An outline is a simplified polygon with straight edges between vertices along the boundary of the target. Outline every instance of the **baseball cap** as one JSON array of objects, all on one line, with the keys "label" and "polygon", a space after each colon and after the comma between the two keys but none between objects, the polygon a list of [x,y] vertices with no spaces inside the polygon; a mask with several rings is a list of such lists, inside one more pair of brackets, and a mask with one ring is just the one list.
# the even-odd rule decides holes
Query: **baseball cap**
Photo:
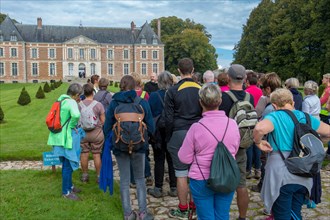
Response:
[{"label": "baseball cap", "polygon": [[246,71],[245,67],[239,64],[234,64],[230,66],[228,70],[228,76],[233,79],[240,80],[242,80],[246,78]]}]

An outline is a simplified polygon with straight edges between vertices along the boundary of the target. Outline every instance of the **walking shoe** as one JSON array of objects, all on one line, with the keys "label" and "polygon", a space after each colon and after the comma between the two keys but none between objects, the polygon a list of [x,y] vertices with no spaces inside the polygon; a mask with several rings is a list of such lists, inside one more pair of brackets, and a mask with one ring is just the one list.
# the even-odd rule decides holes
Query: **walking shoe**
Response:
[{"label": "walking shoe", "polygon": [[246,174],[246,179],[251,179],[253,176],[252,172],[250,171],[249,170]]},{"label": "walking shoe", "polygon": [[153,187],[155,188],[148,188],[147,191],[148,194],[156,198],[158,198],[162,197],[163,193],[162,195],[162,189],[157,187]]},{"label": "walking shoe", "polygon": [[71,192],[72,193],[64,194],[63,193],[63,197],[70,200],[76,201],[80,201],[81,200],[76,194]]},{"label": "walking shoe", "polygon": [[89,177],[88,173],[83,173],[80,180],[84,183],[87,183],[89,181]]},{"label": "walking shoe", "polygon": [[196,209],[189,209],[189,212],[188,219],[197,219]]},{"label": "walking shoe", "polygon": [[146,177],[146,185],[148,186],[152,186],[153,185],[153,181],[152,176],[148,176],[150,177]]},{"label": "walking shoe", "polygon": [[265,209],[263,209],[263,214],[267,216],[271,216],[272,215],[271,212],[270,212]]},{"label": "walking shoe", "polygon": [[137,213],[135,211],[131,211],[130,215],[126,216],[124,216],[124,220],[134,220],[139,219],[137,217]]},{"label": "walking shoe", "polygon": [[261,173],[260,169],[256,169],[255,171],[255,175],[254,178],[256,179],[260,179],[261,177]]},{"label": "walking shoe", "polygon": [[75,187],[76,186],[72,186],[72,188],[71,192],[76,193],[74,194],[79,193],[82,191],[80,189]]},{"label": "walking shoe", "polygon": [[151,213],[147,210],[145,211],[140,213],[139,216],[139,220],[153,220],[154,218],[153,214]]},{"label": "walking shoe", "polygon": [[183,220],[187,220],[189,216],[189,212],[188,210],[184,211],[182,211],[178,208],[176,209],[170,209],[169,214],[168,212],[169,216],[169,217],[174,218],[180,219]]},{"label": "walking shoe", "polygon": [[171,187],[169,192],[168,190],[168,195],[171,197],[177,197],[177,188],[176,187]]},{"label": "walking shoe", "polygon": [[305,207],[313,209],[316,208],[316,205],[314,201],[313,200],[309,200],[307,203],[307,206]]},{"label": "walking shoe", "polygon": [[259,192],[260,193],[261,192],[261,188],[257,185],[253,185],[251,188],[251,191],[255,192]]}]

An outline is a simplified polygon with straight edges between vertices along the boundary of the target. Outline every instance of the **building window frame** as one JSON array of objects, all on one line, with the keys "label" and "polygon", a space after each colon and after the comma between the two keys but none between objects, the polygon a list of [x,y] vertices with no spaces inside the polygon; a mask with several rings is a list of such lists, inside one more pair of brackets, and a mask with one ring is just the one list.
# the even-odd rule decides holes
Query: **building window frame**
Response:
[{"label": "building window frame", "polygon": [[113,67],[114,67],[113,63],[108,63],[108,75],[113,76],[114,75],[114,71]]},{"label": "building window frame", "polygon": [[147,75],[147,64],[145,63],[141,63],[141,74],[143,75]]},{"label": "building window frame", "polygon": [[11,76],[18,76],[18,63],[11,63]]},{"label": "building window frame", "polygon": [[123,75],[128,75],[129,73],[129,64],[128,63],[124,63],[123,66]]},{"label": "building window frame", "polygon": [[68,59],[73,59],[73,48],[67,48],[67,55]]},{"label": "building window frame", "polygon": [[32,48],[31,51],[31,58],[38,58],[38,48]]},{"label": "building window frame", "polygon": [[11,57],[17,57],[17,48],[12,48],[14,47],[10,48],[11,54],[10,52]]},{"label": "building window frame", "polygon": [[74,70],[74,64],[72,63],[68,63],[68,74],[69,76],[73,76]]},{"label": "building window frame", "polygon": [[107,57],[109,60],[113,60],[114,58],[114,54],[113,49],[108,49],[107,52]]},{"label": "building window frame", "polygon": [[56,76],[56,63],[49,63],[49,76]]},{"label": "building window frame", "polygon": [[152,41],[153,46],[154,45],[157,45],[158,43],[158,42],[157,38],[154,37]]},{"label": "building window frame", "polygon": [[79,57],[80,59],[84,59],[85,55],[85,51],[84,48],[79,48]]},{"label": "building window frame", "polygon": [[128,60],[129,58],[129,49],[124,49],[123,52],[123,58],[124,60]]},{"label": "building window frame", "polygon": [[16,43],[17,39],[17,36],[14,34],[10,36],[10,41],[15,41]]},{"label": "building window frame", "polygon": [[32,63],[31,66],[31,75],[34,76],[38,76],[39,75],[38,72],[39,74],[38,67],[38,63]]},{"label": "building window frame", "polygon": [[159,67],[158,63],[153,63],[152,65],[152,69],[153,73],[157,73],[156,74],[158,73],[158,67]]},{"label": "building window frame", "polygon": [[157,60],[158,60],[158,50],[153,50],[152,53],[152,59]]},{"label": "building window frame", "polygon": [[0,57],[4,57],[4,48],[2,47],[0,47]]},{"label": "building window frame", "polygon": [[95,48],[91,48],[90,51],[90,55],[91,59],[96,59],[96,49]]},{"label": "building window frame", "polygon": [[96,74],[96,64],[95,63],[91,63],[90,66],[90,72],[91,76]]},{"label": "building window frame", "polygon": [[56,52],[55,48],[49,48],[48,51],[48,58],[53,59],[57,58],[56,57]]},{"label": "building window frame", "polygon": [[143,45],[147,44],[146,38],[141,38],[141,44],[145,44]]},{"label": "building window frame", "polygon": [[146,50],[142,50],[141,53],[141,59],[145,60],[146,58],[147,60],[147,51]]},{"label": "building window frame", "polygon": [[5,76],[5,63],[4,62],[0,62],[0,77]]}]

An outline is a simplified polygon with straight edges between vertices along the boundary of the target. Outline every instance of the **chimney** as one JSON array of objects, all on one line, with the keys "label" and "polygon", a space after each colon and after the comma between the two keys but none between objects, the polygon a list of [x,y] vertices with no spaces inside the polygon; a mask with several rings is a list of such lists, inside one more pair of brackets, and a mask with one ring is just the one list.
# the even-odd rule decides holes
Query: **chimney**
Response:
[{"label": "chimney", "polygon": [[161,39],[161,21],[159,18],[157,21],[157,32],[158,30],[157,34],[159,38],[160,41]]},{"label": "chimney", "polygon": [[37,27],[38,29],[42,29],[42,21],[41,17],[38,17],[37,20]]},{"label": "chimney", "polygon": [[132,21],[131,24],[131,30],[133,33],[136,27],[135,23]]}]

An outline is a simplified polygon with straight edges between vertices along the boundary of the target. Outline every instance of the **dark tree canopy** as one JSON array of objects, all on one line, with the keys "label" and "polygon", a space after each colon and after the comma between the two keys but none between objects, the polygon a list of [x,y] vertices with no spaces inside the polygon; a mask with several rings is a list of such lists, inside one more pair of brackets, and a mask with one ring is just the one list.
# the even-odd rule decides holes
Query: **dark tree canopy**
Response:
[{"label": "dark tree canopy", "polygon": [[[217,65],[217,56],[215,48],[210,44],[211,35],[207,32],[205,27],[201,24],[196,23],[189,19],[183,20],[174,16],[169,17],[163,17],[159,18],[161,22],[161,40],[165,45],[165,69],[177,75],[177,66],[179,59],[186,57],[191,58],[194,62],[195,67],[195,71],[203,72],[209,69],[213,70],[218,68]],[[158,18],[151,21],[151,25],[157,34],[157,22]]]},{"label": "dark tree canopy", "polygon": [[263,0],[251,13],[246,25],[243,28],[243,33],[240,41],[235,48],[236,51],[234,55],[235,63],[240,63],[250,69],[261,72],[276,71],[283,80],[290,77],[296,77],[303,81],[310,79],[318,82],[323,74],[330,71],[330,9],[329,11],[330,0],[278,0],[274,1],[268,0]]}]

